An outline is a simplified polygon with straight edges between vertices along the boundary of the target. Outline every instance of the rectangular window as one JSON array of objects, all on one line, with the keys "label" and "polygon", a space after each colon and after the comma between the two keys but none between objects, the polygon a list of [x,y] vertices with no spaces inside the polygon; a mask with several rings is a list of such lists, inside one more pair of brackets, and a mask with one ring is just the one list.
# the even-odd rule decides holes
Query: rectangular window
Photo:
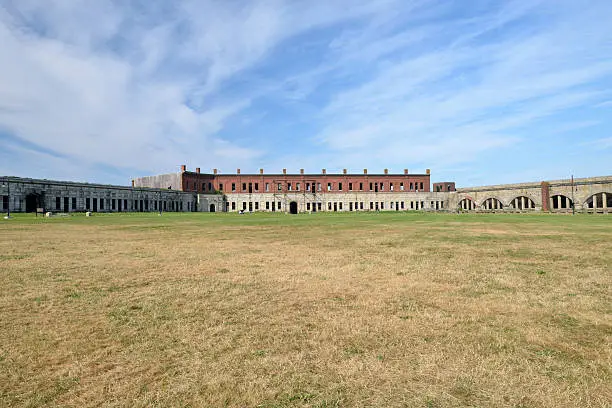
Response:
[{"label": "rectangular window", "polygon": [[317,207],[320,212],[322,209],[322,203],[317,203]]},{"label": "rectangular window", "polygon": [[369,184],[369,190],[372,191],[373,189],[373,184],[371,181]]},{"label": "rectangular window", "polygon": [[277,187],[278,191],[282,191],[282,184],[280,183],[278,183]]},{"label": "rectangular window", "polygon": [[243,211],[246,210],[247,206],[247,203],[246,202],[242,202],[242,209]]},{"label": "rectangular window", "polygon": [[365,203],[361,202],[360,203],[360,209],[363,210],[364,209],[364,205],[363,204]]},{"label": "rectangular window", "polygon": [[116,199],[112,199],[112,205],[111,203],[112,210],[116,210]]},{"label": "rectangular window", "polygon": [[296,191],[300,191],[300,187],[301,189],[300,183],[296,183]]},{"label": "rectangular window", "polygon": [[72,200],[72,210],[76,210],[77,205],[77,201],[76,197],[73,197]]},{"label": "rectangular window", "polygon": [[380,204],[380,208],[381,210],[384,209],[384,202],[381,202]]},{"label": "rectangular window", "polygon": [[380,185],[380,191],[384,191],[384,183],[381,182]]},{"label": "rectangular window", "polygon": [[201,189],[203,192],[206,191],[205,184],[206,183],[202,183],[202,185]]},{"label": "rectangular window", "polygon": [[404,209],[405,207],[405,202],[402,201],[401,204],[401,209]]},{"label": "rectangular window", "polygon": [[363,184],[361,181],[359,184],[359,191],[363,191]]},{"label": "rectangular window", "polygon": [[306,191],[310,191],[311,186],[310,183],[306,183]]},{"label": "rectangular window", "polygon": [[349,191],[353,191],[353,184],[351,183],[349,183]]},{"label": "rectangular window", "polygon": [[277,209],[280,210],[281,210],[281,204],[280,200],[277,204]]},{"label": "rectangular window", "polygon": [[342,210],[342,204],[344,203],[340,202],[339,201],[338,206],[339,210]]},{"label": "rectangular window", "polygon": [[127,210],[128,205],[127,204],[127,199],[124,199],[124,210]]},{"label": "rectangular window", "polygon": [[404,191],[404,184],[402,181],[400,184],[400,191]]},{"label": "rectangular window", "polygon": [[212,191],[213,189],[212,184],[210,181],[208,184],[208,191]]},{"label": "rectangular window", "polygon": [[290,183],[287,184],[287,189],[288,191],[292,191],[292,184]]},{"label": "rectangular window", "polygon": [[321,183],[318,183],[317,188],[318,191],[321,191],[322,188]]},{"label": "rectangular window", "polygon": [[393,183],[390,183],[390,191],[394,191],[394,187]]},{"label": "rectangular window", "polygon": [[342,191],[343,187],[342,189],[343,185],[342,187],[342,181],[341,183],[340,181],[338,190],[341,191]]},{"label": "rectangular window", "polygon": [[269,211],[270,207],[269,203],[270,205],[269,201],[266,201],[266,207],[265,207],[267,211],[268,209]]},{"label": "rectangular window", "polygon": [[259,187],[258,183],[255,183],[255,191],[259,191]]},{"label": "rectangular window", "polygon": [[370,202],[370,210],[373,210],[373,202]]},{"label": "rectangular window", "polygon": [[61,205],[61,199],[60,197],[56,197],[56,210],[58,210],[59,212]]},{"label": "rectangular window", "polygon": [[2,209],[4,210],[8,209],[8,201],[9,197],[7,196],[2,196],[3,206],[2,204]]},{"label": "rectangular window", "polygon": [[[145,203],[145,210],[148,211],[149,209],[149,200],[145,200],[144,205]],[[182,209],[182,201],[181,203],[181,211]]]},{"label": "rectangular window", "polygon": [[309,203],[307,203],[306,206],[307,211],[310,211],[311,204]]},{"label": "rectangular window", "polygon": [[269,192],[269,183],[265,183],[265,191],[268,192]]},{"label": "rectangular window", "polygon": [[259,202],[255,202],[255,210],[258,210],[259,208]]},{"label": "rectangular window", "polygon": [[231,204],[231,208],[232,210],[236,210],[236,202],[232,202]]},{"label": "rectangular window", "polygon": [[[183,211],[183,203],[182,201],[179,203],[180,207],[180,211]],[[148,206],[147,204],[147,208],[148,210]]]},{"label": "rectangular window", "polygon": [[423,188],[423,182],[420,182],[420,189],[422,192]]},{"label": "rectangular window", "polygon": [[331,212],[332,207],[332,203],[330,202],[328,202],[328,210],[330,210]]},{"label": "rectangular window", "polygon": [[413,188],[413,184],[411,181],[410,185],[410,189],[412,192]]},{"label": "rectangular window", "polygon": [[234,192],[236,191],[236,187],[235,183],[232,183],[232,186],[231,191]]},{"label": "rectangular window", "polygon": [[246,191],[247,190],[246,185],[246,183],[242,183],[242,191]]},{"label": "rectangular window", "polygon": [[222,191],[223,191],[223,185],[221,182],[219,185],[219,190]]},{"label": "rectangular window", "polygon": [[332,185],[332,183],[328,183],[327,186],[327,191],[331,191]]}]

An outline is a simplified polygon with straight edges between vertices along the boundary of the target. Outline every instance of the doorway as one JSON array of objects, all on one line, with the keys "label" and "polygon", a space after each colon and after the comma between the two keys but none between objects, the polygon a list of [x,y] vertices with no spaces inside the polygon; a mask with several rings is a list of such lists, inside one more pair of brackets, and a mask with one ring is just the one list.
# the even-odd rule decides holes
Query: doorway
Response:
[{"label": "doorway", "polygon": [[298,206],[297,202],[293,201],[291,202],[290,203],[290,214],[297,214],[298,212]]},{"label": "doorway", "polygon": [[215,204],[210,204],[209,211],[209,212],[213,212],[214,213],[216,211]]},{"label": "doorway", "polygon": [[[31,193],[26,196],[26,212],[36,212],[37,208],[41,208],[42,207],[41,203],[42,203],[41,197],[40,195],[35,193]],[[8,196],[5,208],[6,207],[7,209],[8,205]]]}]

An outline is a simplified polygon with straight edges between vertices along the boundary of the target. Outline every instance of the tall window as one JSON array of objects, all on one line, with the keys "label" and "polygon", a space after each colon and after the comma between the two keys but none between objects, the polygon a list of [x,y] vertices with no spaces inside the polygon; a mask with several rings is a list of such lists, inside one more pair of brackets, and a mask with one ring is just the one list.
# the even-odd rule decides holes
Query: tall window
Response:
[{"label": "tall window", "polygon": [[269,190],[269,183],[265,183],[265,191],[268,192]]},{"label": "tall window", "polygon": [[331,191],[332,185],[332,183],[328,183],[327,186],[327,191]]},{"label": "tall window", "polygon": [[342,191],[342,186],[343,188],[342,183],[341,181],[339,184],[339,189],[338,187],[339,191]]},{"label": "tall window", "polygon": [[394,187],[393,183],[390,183],[390,191],[394,191]]},{"label": "tall window", "polygon": [[402,181],[400,184],[400,191],[404,191],[404,184]]},{"label": "tall window", "polygon": [[296,183],[296,191],[300,191],[300,186],[301,188],[300,184],[301,183]]},{"label": "tall window", "polygon": [[246,191],[246,183],[242,183],[242,191]]},{"label": "tall window", "polygon": [[[232,183],[232,186],[231,191],[234,192],[236,191],[236,187],[235,183]],[[235,209],[234,207],[233,209]]]},{"label": "tall window", "polygon": [[349,191],[352,191],[353,189],[353,184],[349,182]]},{"label": "tall window", "polygon": [[255,183],[255,191],[259,191],[259,188],[258,183]]},{"label": "tall window", "polygon": [[223,185],[221,182],[219,185],[219,190],[222,191],[223,191]]},{"label": "tall window", "polygon": [[278,191],[282,191],[282,184],[280,183],[279,182],[277,187]]},{"label": "tall window", "polygon": [[359,184],[359,190],[362,191],[363,191],[363,184],[361,181]]}]

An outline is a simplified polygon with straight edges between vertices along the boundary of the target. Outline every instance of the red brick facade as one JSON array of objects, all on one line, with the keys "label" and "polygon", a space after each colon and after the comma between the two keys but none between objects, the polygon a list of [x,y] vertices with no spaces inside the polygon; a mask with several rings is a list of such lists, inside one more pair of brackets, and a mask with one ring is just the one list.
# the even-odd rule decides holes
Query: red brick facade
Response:
[{"label": "red brick facade", "polygon": [[234,174],[222,175],[183,171],[182,176],[182,190],[204,193],[216,192],[231,193],[267,193],[312,192],[314,187],[316,193],[367,192],[430,192],[430,174],[274,174]]}]

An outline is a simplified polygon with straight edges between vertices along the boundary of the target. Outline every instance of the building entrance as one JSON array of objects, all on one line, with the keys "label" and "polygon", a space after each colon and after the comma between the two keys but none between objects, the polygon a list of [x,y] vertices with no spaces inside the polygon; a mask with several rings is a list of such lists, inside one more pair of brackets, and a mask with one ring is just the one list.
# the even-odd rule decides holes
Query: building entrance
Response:
[{"label": "building entrance", "polygon": [[297,214],[298,212],[298,206],[297,202],[293,201],[291,202],[290,203],[290,214]]}]

